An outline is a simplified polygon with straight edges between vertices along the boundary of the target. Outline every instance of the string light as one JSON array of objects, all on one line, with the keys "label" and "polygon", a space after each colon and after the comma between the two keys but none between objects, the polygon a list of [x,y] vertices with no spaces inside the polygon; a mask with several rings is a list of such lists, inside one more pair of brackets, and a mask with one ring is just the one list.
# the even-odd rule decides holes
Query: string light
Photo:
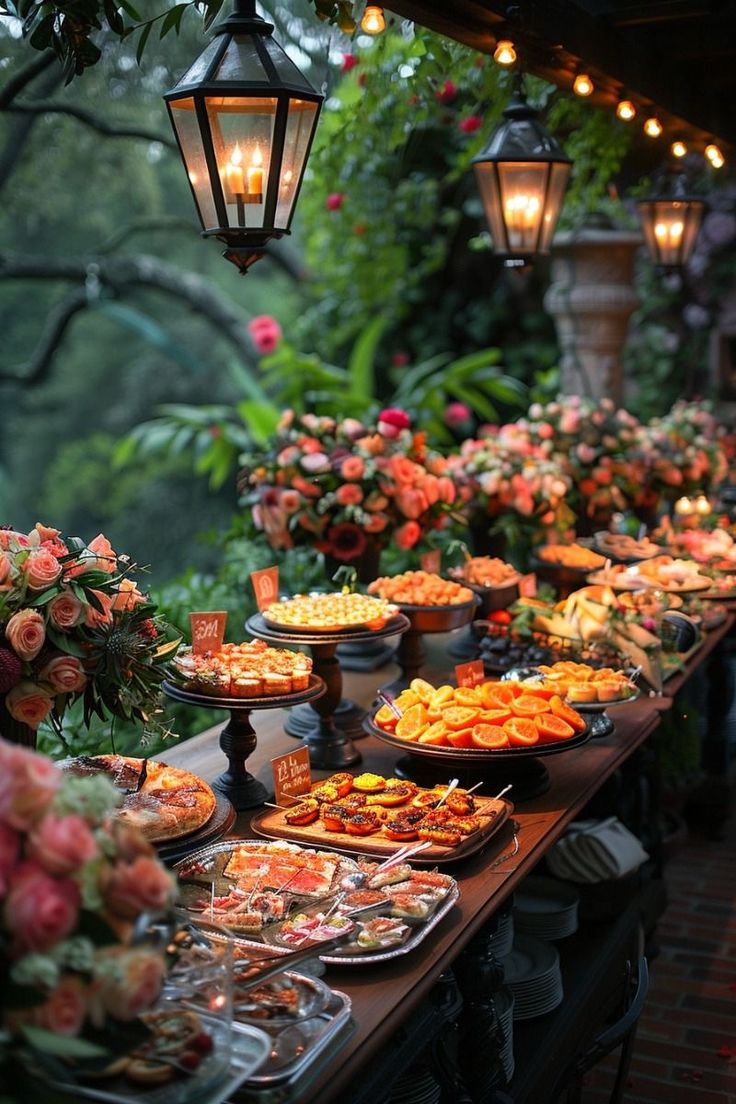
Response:
[{"label": "string light", "polygon": [[517,54],[513,42],[509,40],[499,40],[496,46],[493,57],[497,64],[506,67],[514,65],[517,59]]},{"label": "string light", "polygon": [[651,116],[643,123],[643,128],[646,135],[652,138],[656,138],[662,135],[663,129],[662,123],[660,121],[656,116]]},{"label": "string light", "polygon": [[632,101],[628,100],[622,100],[617,104],[616,113],[618,118],[623,121],[628,122],[634,119],[636,115],[636,108]]},{"label": "string light", "polygon": [[593,81],[587,73],[580,73],[574,78],[573,90],[579,97],[586,97],[592,94],[594,87]]},{"label": "string light", "polygon": [[372,35],[377,35],[381,33],[385,30],[385,18],[383,8],[377,5],[367,5],[361,20],[361,29],[366,33]]},{"label": "string light", "polygon": [[679,159],[685,157],[688,151],[686,144],[680,140],[676,140],[671,144],[670,151],[673,156]]},{"label": "string light", "polygon": [[720,169],[725,163],[725,158],[717,145],[711,143],[705,147],[705,155],[713,168]]}]

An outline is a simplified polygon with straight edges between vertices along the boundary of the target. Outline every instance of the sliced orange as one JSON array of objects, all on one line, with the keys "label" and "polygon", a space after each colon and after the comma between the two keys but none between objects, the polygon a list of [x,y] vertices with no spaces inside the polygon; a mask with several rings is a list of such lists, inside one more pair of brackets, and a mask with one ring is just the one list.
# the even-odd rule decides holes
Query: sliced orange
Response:
[{"label": "sliced orange", "polygon": [[449,730],[447,734],[447,738],[450,745],[456,748],[470,748],[475,746],[473,742],[473,727],[466,727],[459,730]]},{"label": "sliced orange", "polygon": [[575,710],[568,705],[559,697],[555,696],[550,700],[549,707],[552,713],[560,717],[573,727],[575,732],[580,733],[584,732],[586,727],[586,723],[583,717]]},{"label": "sliced orange", "polygon": [[525,693],[516,698],[511,704],[512,712],[519,717],[534,717],[539,714],[547,712],[549,707],[547,701],[533,694]]},{"label": "sliced orange", "polygon": [[400,693],[395,703],[403,712],[411,707],[420,703],[420,698],[415,692],[410,689],[406,689]]},{"label": "sliced orange", "polygon": [[420,678],[413,678],[410,683],[410,691],[416,694],[421,702],[425,705],[429,703],[435,693],[435,688],[428,682]]},{"label": "sliced orange", "polygon": [[395,729],[398,719],[395,713],[390,709],[388,705],[383,705],[376,713],[374,719],[376,724],[382,728],[391,731]]},{"label": "sliced orange", "polygon": [[481,699],[479,694],[475,688],[471,687],[458,687],[454,693],[454,700],[457,705],[467,706],[473,708],[478,707],[481,703]]},{"label": "sliced orange", "polygon": [[514,716],[510,707],[504,707],[502,708],[494,708],[487,710],[483,710],[480,715],[479,720],[481,722],[493,725],[501,725],[507,720]]},{"label": "sliced orange", "polygon": [[432,701],[436,700],[438,704],[445,704],[450,702],[453,700],[455,688],[447,684],[443,684],[434,691]]},{"label": "sliced orange", "polygon": [[514,688],[511,683],[495,682],[490,681],[482,684],[480,688],[481,701],[486,709],[499,708],[509,704],[515,696]]},{"label": "sliced orange", "polygon": [[498,724],[478,723],[472,728],[472,738],[473,746],[479,748],[492,750],[504,748],[509,746],[509,736],[505,729]]},{"label": "sliced orange", "polygon": [[448,742],[447,738],[449,730],[443,721],[440,720],[430,725],[419,737],[417,742],[421,744],[428,744],[442,746],[446,746]]},{"label": "sliced orange", "polygon": [[415,740],[426,730],[429,725],[429,721],[426,710],[423,705],[417,704],[406,710],[401,718],[397,723],[395,731],[396,735],[404,739]]},{"label": "sliced orange", "polygon": [[569,739],[575,734],[573,727],[564,719],[551,712],[548,712],[540,716],[534,717],[534,722],[539,732],[540,741],[548,743],[562,741]]},{"label": "sliced orange", "polygon": [[512,746],[530,746],[539,743],[539,732],[533,720],[526,717],[513,717],[503,725]]},{"label": "sliced orange", "polygon": [[464,728],[470,727],[477,722],[480,712],[480,707],[476,705],[475,707],[448,705],[442,710],[442,719],[448,728],[457,731]]}]

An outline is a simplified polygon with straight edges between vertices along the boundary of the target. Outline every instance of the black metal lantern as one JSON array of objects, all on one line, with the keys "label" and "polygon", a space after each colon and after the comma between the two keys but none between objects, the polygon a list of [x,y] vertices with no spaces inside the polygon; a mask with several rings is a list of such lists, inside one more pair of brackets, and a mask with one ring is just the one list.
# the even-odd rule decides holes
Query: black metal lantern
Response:
[{"label": "black metal lantern", "polygon": [[555,139],[548,133],[538,120],[538,112],[528,105],[520,79],[509,104],[503,113],[505,120],[492,135],[486,147],[474,160],[475,173],[493,240],[495,253],[506,257],[509,264],[523,264],[534,255],[549,253],[552,237],[559,217],[572,163]]},{"label": "black metal lantern", "polygon": [[637,205],[646,244],[652,258],[660,268],[680,268],[684,266],[693,250],[706,205],[703,200],[689,194],[685,175],[682,171],[670,170],[665,174],[658,194],[639,201]]},{"label": "black metal lantern", "polygon": [[288,234],[323,98],[316,92],[272,36],[273,27],[256,14],[255,0],[235,0],[233,14],[216,29],[214,39],[165,98],[205,236],[213,236],[227,245],[223,255],[244,273],[262,255],[268,240]]}]

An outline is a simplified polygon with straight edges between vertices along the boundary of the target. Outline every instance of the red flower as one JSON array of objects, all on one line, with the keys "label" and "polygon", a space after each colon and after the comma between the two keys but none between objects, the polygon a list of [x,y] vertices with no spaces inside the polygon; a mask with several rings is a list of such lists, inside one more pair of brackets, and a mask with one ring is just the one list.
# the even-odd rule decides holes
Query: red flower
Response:
[{"label": "red flower", "polygon": [[344,53],[342,63],[340,68],[342,73],[346,73],[350,71],[359,64],[359,59],[354,54],[348,53]]},{"label": "red flower", "polygon": [[481,127],[483,123],[482,117],[477,115],[471,115],[459,121],[458,125],[460,130],[464,133],[468,134],[473,133]]},{"label": "red flower", "polygon": [[441,88],[436,91],[435,95],[437,100],[444,105],[448,105],[454,102],[457,97],[457,89],[455,85],[452,81],[448,80],[444,82]]},{"label": "red flower", "polygon": [[363,223],[359,223],[354,226],[353,232],[357,236],[363,236],[366,232],[366,227]]},{"label": "red flower", "polygon": [[396,367],[402,367],[408,365],[410,362],[410,355],[405,351],[396,351],[392,356],[392,364]]},{"label": "red flower", "polygon": [[466,424],[472,419],[472,413],[470,409],[465,403],[457,402],[451,402],[447,407],[444,413],[444,421],[447,426],[451,428],[456,428]]},{"label": "red flower", "polygon": [[329,541],[329,552],[334,558],[345,562],[359,558],[366,546],[366,537],[362,530],[352,522],[345,522],[328,528],[327,537]]},{"label": "red flower", "polygon": [[328,195],[326,199],[326,206],[329,211],[335,211],[340,209],[343,204],[345,197],[343,193],[334,192]]},{"label": "red flower", "polygon": [[262,356],[273,352],[282,336],[282,331],[278,322],[272,317],[268,315],[261,315],[253,318],[248,324],[248,331],[256,351]]},{"label": "red flower", "polygon": [[380,412],[378,419],[379,423],[385,423],[400,430],[409,428],[410,424],[409,416],[402,410],[398,408],[386,408]]}]

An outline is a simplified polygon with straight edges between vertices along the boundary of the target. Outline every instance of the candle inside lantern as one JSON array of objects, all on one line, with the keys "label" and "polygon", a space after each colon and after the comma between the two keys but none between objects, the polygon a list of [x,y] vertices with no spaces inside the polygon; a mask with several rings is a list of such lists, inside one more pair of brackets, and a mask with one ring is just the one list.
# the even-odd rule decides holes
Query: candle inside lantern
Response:
[{"label": "candle inside lantern", "polygon": [[264,172],[262,167],[263,163],[263,158],[259,146],[256,146],[251,159],[251,163],[247,171],[248,194],[252,196],[260,196],[263,191],[263,180]]},{"label": "candle inside lantern", "polygon": [[684,225],[682,221],[675,221],[671,222],[657,222],[654,227],[654,232],[659,243],[669,248],[678,248],[684,231]]},{"label": "candle inside lantern", "polygon": [[523,240],[525,235],[536,227],[539,218],[540,202],[538,196],[522,193],[510,196],[505,205],[505,217],[510,236],[519,235]]},{"label": "candle inside lantern", "polygon": [[245,187],[244,175],[242,167],[242,153],[237,142],[226,166],[226,176],[229,189],[234,196],[244,195]]},{"label": "candle inside lantern", "polygon": [[704,517],[709,515],[712,511],[711,504],[706,495],[702,494],[696,499],[695,506],[696,511],[699,515]]},{"label": "candle inside lantern", "polygon": [[689,497],[687,496],[683,496],[675,502],[675,514],[682,517],[691,515],[693,511],[693,506]]}]

